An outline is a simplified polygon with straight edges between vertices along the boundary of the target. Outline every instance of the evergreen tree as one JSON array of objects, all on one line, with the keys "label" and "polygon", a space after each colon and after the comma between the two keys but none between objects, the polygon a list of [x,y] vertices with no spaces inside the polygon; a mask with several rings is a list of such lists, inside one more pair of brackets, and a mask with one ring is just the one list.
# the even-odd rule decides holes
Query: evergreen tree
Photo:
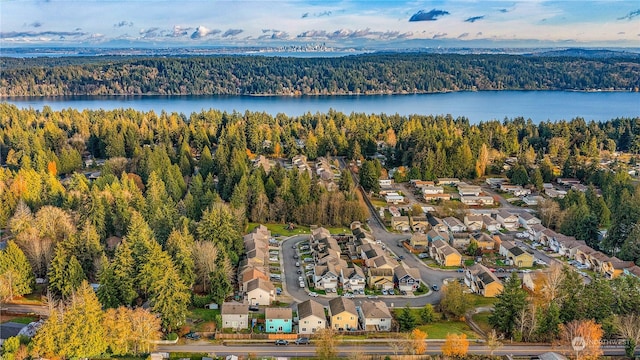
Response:
[{"label": "evergreen tree", "polygon": [[190,302],[190,296],[188,287],[184,284],[178,273],[172,264],[170,267],[165,269],[161,276],[153,285],[153,293],[150,298],[152,311],[160,314],[162,321],[162,325],[167,331],[171,331],[182,325],[186,319],[187,309]]},{"label": "evergreen tree", "polygon": [[525,308],[527,304],[526,299],[527,295],[521,286],[521,282],[517,275],[514,271],[504,285],[504,289],[502,293],[497,296],[498,300],[495,304],[493,313],[489,316],[489,324],[496,329],[507,336],[514,336],[516,320],[519,315]]},{"label": "evergreen tree", "polygon": [[409,331],[415,328],[417,320],[415,316],[409,307],[408,303],[401,311],[397,318],[398,323],[400,328],[400,331],[403,332]]},{"label": "evergreen tree", "polygon": [[211,276],[211,294],[213,297],[213,299],[216,303],[221,305],[225,300],[228,295],[233,291],[233,287],[230,279],[222,268],[218,266]]},{"label": "evergreen tree", "polygon": [[9,241],[5,250],[0,252],[0,278],[5,286],[0,287],[0,291],[7,293],[0,294],[0,298],[6,297],[10,299],[13,297],[31,293],[35,278],[31,266],[27,258],[21,249],[16,245],[14,241]]},{"label": "evergreen tree", "polygon": [[77,292],[73,295],[70,306],[65,313],[63,322],[65,330],[65,337],[59,341],[66,341],[68,349],[67,356],[73,358],[83,358],[94,357],[103,354],[106,350],[108,345],[105,338],[105,332],[102,321],[103,315],[100,302],[98,300],[94,291],[85,280],[78,288]]},{"label": "evergreen tree", "polygon": [[555,340],[559,335],[560,329],[559,327],[561,323],[560,314],[560,308],[556,303],[552,301],[549,305],[547,309],[542,314],[540,323],[538,329],[537,328],[538,335],[542,341],[549,342]]},{"label": "evergreen tree", "polygon": [[81,264],[74,255],[69,256],[68,252],[60,245],[56,247],[55,255],[48,272],[49,284],[49,288],[54,294],[63,298],[68,298],[81,284],[85,277]]},{"label": "evergreen tree", "polygon": [[194,241],[194,239],[186,225],[180,230],[174,230],[168,238],[166,246],[166,250],[172,258],[183,281],[188,287],[192,286],[195,280],[194,261],[192,252]]},{"label": "evergreen tree", "polygon": [[427,324],[433,322],[435,319],[435,315],[433,307],[431,304],[427,304],[422,308],[421,307],[420,312],[419,314],[422,324]]}]

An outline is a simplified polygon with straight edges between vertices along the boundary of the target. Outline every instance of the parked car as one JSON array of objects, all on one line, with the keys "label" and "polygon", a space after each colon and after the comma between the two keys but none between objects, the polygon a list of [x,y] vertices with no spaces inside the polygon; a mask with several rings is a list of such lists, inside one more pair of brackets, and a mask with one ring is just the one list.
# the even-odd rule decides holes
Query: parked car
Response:
[{"label": "parked car", "polygon": [[421,253],[417,256],[421,259],[427,258],[430,256],[426,253]]},{"label": "parked car", "polygon": [[459,274],[460,273],[464,272],[464,269],[463,268],[459,268],[456,270]]},{"label": "parked car", "polygon": [[289,344],[287,340],[284,340],[280,339],[275,341],[275,345],[283,345],[285,346]]},{"label": "parked car", "polygon": [[386,290],[382,290],[382,295],[387,295],[387,290],[385,289]]},{"label": "parked car", "polygon": [[343,297],[348,298],[352,298],[355,296],[351,293],[345,293],[344,292]]},{"label": "parked car", "polygon": [[302,338],[298,338],[295,342],[296,345],[308,345],[310,343],[310,339],[306,337],[300,337]]},{"label": "parked car", "polygon": [[308,270],[312,270],[314,269],[314,265],[313,264],[309,264],[305,266],[305,269]]},{"label": "parked car", "polygon": [[318,297],[318,294],[314,292],[310,292],[307,294],[311,297]]},{"label": "parked car", "polygon": [[306,287],[305,286],[305,283],[302,281],[299,282],[299,287],[302,288]]},{"label": "parked car", "polygon": [[185,335],[185,338],[192,340],[199,340],[201,336],[194,332],[190,332]]},{"label": "parked car", "polygon": [[402,255],[400,255],[399,258],[401,260],[403,260],[405,257]]},{"label": "parked car", "polygon": [[298,269],[297,272],[297,274],[302,274],[302,270],[300,269]]},{"label": "parked car", "polygon": [[297,254],[292,257],[297,260],[298,258],[299,260],[299,256]]},{"label": "parked car", "polygon": [[250,305],[248,309],[250,310],[248,311],[252,311],[254,312],[259,311],[259,307],[256,305]]},{"label": "parked car", "polygon": [[296,249],[296,245],[292,245],[292,248],[295,249]]},{"label": "parked car", "polygon": [[432,285],[432,290],[435,291],[439,291],[439,286],[437,285]]},{"label": "parked car", "polygon": [[295,264],[296,267],[299,267],[300,265],[299,261],[298,263],[297,261]]}]

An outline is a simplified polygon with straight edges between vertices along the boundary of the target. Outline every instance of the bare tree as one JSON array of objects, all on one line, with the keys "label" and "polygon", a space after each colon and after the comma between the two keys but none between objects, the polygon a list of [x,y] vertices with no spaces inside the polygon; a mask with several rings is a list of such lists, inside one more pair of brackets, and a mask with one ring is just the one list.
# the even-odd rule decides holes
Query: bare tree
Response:
[{"label": "bare tree", "polygon": [[561,293],[560,288],[565,276],[562,266],[554,262],[551,265],[548,271],[544,273],[542,286],[541,291],[544,300],[548,303],[557,300],[563,300],[559,298]]},{"label": "bare tree", "polygon": [[486,345],[489,349],[490,351],[490,355],[493,356],[495,351],[499,349],[503,346],[502,342],[499,341],[498,336],[494,328],[492,330],[487,337],[486,341]]},{"label": "bare tree", "polygon": [[628,357],[632,357],[635,352],[635,348],[640,342],[640,315],[632,313],[631,314],[616,317],[615,327],[618,333],[627,340],[626,352]]},{"label": "bare tree", "polygon": [[202,285],[204,290],[207,291],[211,282],[211,274],[215,271],[217,266],[216,263],[219,253],[217,246],[213,242],[207,241],[196,241],[193,245],[193,250],[192,252],[194,259],[196,282]]}]

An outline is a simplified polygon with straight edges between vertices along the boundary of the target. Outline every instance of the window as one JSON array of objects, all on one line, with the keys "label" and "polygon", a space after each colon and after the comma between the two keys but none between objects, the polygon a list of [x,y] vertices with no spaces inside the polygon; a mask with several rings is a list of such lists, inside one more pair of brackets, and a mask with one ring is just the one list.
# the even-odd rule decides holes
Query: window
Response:
[{"label": "window", "polygon": [[339,316],[338,315],[337,320],[341,320],[341,317]]},{"label": "window", "polygon": [[322,321],[320,320],[319,319],[318,324],[322,324]]},{"label": "window", "polygon": [[288,319],[284,319],[284,322],[287,323],[288,321]]},{"label": "window", "polygon": [[302,328],[301,330],[302,332],[306,332],[306,328]]}]

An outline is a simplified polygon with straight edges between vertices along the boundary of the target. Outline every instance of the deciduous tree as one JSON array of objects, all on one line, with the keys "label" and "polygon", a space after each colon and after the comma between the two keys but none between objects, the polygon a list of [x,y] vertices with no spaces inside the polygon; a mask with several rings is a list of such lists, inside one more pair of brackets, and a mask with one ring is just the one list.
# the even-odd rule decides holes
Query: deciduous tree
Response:
[{"label": "deciduous tree", "polygon": [[332,328],[325,328],[319,330],[316,334],[316,355],[321,359],[326,360],[330,360],[336,358],[337,354],[337,347],[340,342],[340,339]]},{"label": "deciduous tree", "polygon": [[590,319],[588,320],[575,320],[561,325],[560,338],[563,345],[570,347],[574,338],[579,337],[583,337],[586,347],[580,352],[580,358],[588,360],[594,360],[599,358],[602,354],[600,342],[604,333],[602,329],[601,325]]},{"label": "deciduous tree", "polygon": [[448,334],[446,338],[445,342],[442,347],[442,354],[446,356],[461,358],[467,355],[469,344],[466,334]]}]

